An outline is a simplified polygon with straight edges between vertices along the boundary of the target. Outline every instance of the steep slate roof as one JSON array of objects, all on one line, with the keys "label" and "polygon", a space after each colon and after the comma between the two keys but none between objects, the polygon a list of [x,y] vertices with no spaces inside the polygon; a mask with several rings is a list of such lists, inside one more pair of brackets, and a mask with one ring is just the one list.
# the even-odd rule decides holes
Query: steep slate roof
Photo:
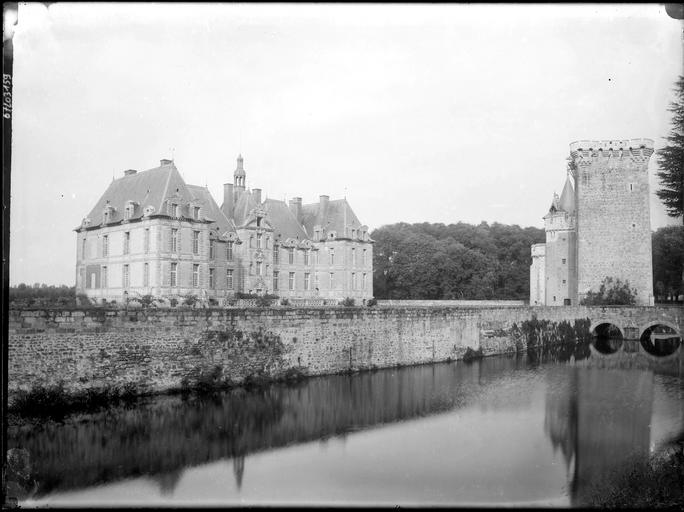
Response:
[{"label": "steep slate roof", "polygon": [[162,210],[163,202],[167,197],[178,193],[182,202],[190,202],[192,196],[174,164],[172,163],[123,177],[112,181],[107,189],[87,216],[91,221],[91,226],[97,226],[102,224],[104,207],[108,204],[116,209],[110,220],[110,224],[122,220],[126,203],[131,200],[139,203],[130,219],[142,218],[145,207],[152,205],[155,209],[155,214],[166,213]]},{"label": "steep slate roof", "polygon": [[325,211],[321,211],[321,207],[320,203],[307,204],[302,206],[303,218],[303,224],[308,233],[313,234],[313,228],[317,225],[321,226],[325,234],[335,230],[338,238],[348,237],[344,230],[346,219],[346,226],[357,230],[362,225],[345,199],[338,200],[329,200]]},{"label": "steep slate roof", "polygon": [[[256,202],[249,191],[241,190],[235,204],[232,218],[236,226],[243,226],[249,218],[252,210],[258,206]],[[230,212],[224,212],[227,217],[231,218]]]},{"label": "steep slate roof", "polygon": [[559,209],[571,214],[575,213],[575,204],[574,189],[571,182],[569,177],[567,177],[558,205]]},{"label": "steep slate roof", "polygon": [[268,219],[274,230],[274,235],[277,239],[278,235],[283,241],[289,238],[294,238],[301,241],[309,238],[303,228],[299,223],[287,204],[283,201],[272,199],[266,199],[264,202],[264,208],[267,213]]},{"label": "steep slate roof", "polygon": [[200,201],[204,217],[216,223],[219,229],[219,234],[223,235],[226,231],[235,232],[233,225],[220,209],[207,188],[195,185],[187,185],[188,189],[196,200]]}]

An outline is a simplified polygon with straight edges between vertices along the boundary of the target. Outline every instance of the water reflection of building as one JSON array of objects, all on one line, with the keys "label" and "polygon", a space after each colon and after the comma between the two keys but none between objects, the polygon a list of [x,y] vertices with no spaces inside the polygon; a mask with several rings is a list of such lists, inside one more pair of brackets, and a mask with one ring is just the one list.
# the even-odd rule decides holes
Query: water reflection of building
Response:
[{"label": "water reflection of building", "polygon": [[[511,408],[522,402],[512,388],[509,401],[498,393],[482,393],[484,389],[494,389],[498,380],[505,377],[508,372],[525,369],[524,360],[515,358],[487,358],[469,365],[461,363],[432,365],[365,373],[352,376],[334,376],[310,380],[298,386],[274,386],[264,390],[247,392],[240,390],[207,398],[160,397],[149,403],[116,412],[116,422],[106,415],[82,423],[46,426],[45,430],[20,432],[9,443],[26,447],[35,457],[37,473],[41,475],[41,495],[57,490],[76,489],[120,479],[131,474],[156,475],[162,494],[172,494],[184,468],[224,459],[232,465],[237,487],[242,486],[247,456],[254,452],[322,439],[344,440],[345,434],[386,424],[448,411],[475,403],[489,409]],[[109,441],[104,444],[99,442],[103,437]]]},{"label": "water reflection of building", "polygon": [[569,469],[571,504],[575,506],[589,506],[593,493],[599,492],[603,485],[617,478],[637,460],[645,460],[649,453],[650,429],[653,395],[653,373],[646,371],[611,371],[592,368],[569,368],[566,381],[549,385],[546,406],[545,429],[554,448],[560,448]]}]

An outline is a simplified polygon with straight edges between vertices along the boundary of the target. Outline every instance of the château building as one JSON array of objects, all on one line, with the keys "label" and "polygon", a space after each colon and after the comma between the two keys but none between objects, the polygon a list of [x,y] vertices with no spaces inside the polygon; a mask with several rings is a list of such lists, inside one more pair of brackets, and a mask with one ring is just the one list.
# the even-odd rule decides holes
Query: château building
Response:
[{"label": "ch\u00e2teau building", "polygon": [[580,141],[570,144],[571,164],[561,196],[554,195],[551,206],[544,218],[546,243],[531,246],[532,260],[530,271],[530,305],[576,305],[591,291],[597,291],[606,277],[628,282],[637,292],[637,305],[653,305],[653,292],[648,170],[648,163],[653,151],[653,141],[649,139]]},{"label": "ch\u00e2teau building", "polygon": [[262,200],[260,188],[247,189],[247,177],[242,156],[238,156],[233,182],[224,184],[223,204],[219,207],[206,187],[186,184],[172,160],[162,159],[158,167],[146,171],[126,170],[122,178],[114,179],[76,231],[77,239],[76,290],[92,298],[119,301],[145,295],[166,298],[194,295],[221,305],[241,294],[273,294],[286,298],[316,298],[334,301],[350,297],[359,302],[372,298],[373,244],[366,225],[362,225],[345,199],[333,200],[322,194],[317,203],[303,204],[299,196],[287,202],[271,199]]}]

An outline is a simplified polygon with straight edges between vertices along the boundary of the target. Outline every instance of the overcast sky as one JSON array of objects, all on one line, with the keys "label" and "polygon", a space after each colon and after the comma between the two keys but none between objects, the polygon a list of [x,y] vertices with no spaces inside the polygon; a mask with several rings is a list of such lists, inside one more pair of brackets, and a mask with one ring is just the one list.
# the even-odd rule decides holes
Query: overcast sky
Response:
[{"label": "overcast sky", "polygon": [[[220,206],[223,182],[231,182],[238,152],[244,156],[248,188],[261,187],[265,196],[278,199],[302,196],[304,203],[315,202],[321,194],[347,198],[360,220],[372,229],[394,222],[497,222],[541,227],[554,192],[562,192],[569,142],[582,139],[652,138],[660,148],[670,128],[669,105],[675,80],[682,71],[682,23],[667,16],[662,6],[401,5],[77,4],[21,4],[14,36],[14,100],[11,208],[11,282],[75,283],[76,237],[74,230],[111,182],[129,168],[143,170],[158,166],[160,158],[173,158],[187,183],[208,186]],[[655,157],[650,164],[652,229],[677,221],[667,218],[656,196]]]}]

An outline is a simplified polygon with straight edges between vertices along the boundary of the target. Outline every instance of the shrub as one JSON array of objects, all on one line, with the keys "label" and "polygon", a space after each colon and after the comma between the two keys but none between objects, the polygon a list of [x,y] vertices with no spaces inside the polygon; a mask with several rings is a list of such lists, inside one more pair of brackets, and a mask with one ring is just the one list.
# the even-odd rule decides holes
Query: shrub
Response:
[{"label": "shrub", "polygon": [[580,302],[581,305],[591,306],[610,305],[631,305],[636,303],[637,290],[629,287],[629,281],[622,282],[619,278],[615,280],[611,277],[606,277],[600,285],[598,292],[590,290],[584,298]]},{"label": "shrub", "polygon": [[283,306],[288,306],[290,303],[289,299],[285,298],[283,298],[280,300],[280,304]]},{"label": "shrub", "polygon": [[467,348],[463,356],[463,361],[466,362],[470,362],[474,360],[483,358],[484,356],[483,352],[481,348],[476,349],[478,350],[474,350],[470,347],[467,347]]},{"label": "shrub", "polygon": [[191,294],[189,294],[183,297],[183,304],[191,307],[195,306],[198,300],[198,296]]},{"label": "shrub", "polygon": [[178,303],[178,299],[174,297],[172,297],[168,299],[169,303],[171,307],[176,307],[176,306]]},{"label": "shrub", "polygon": [[367,301],[367,305],[368,307],[372,307],[377,305],[377,299],[373,298],[372,298]]},{"label": "shrub", "polygon": [[146,294],[144,295],[138,299],[140,303],[143,308],[156,307],[156,304],[157,300],[150,294]]},{"label": "shrub", "polygon": [[350,297],[347,297],[341,301],[340,304],[345,307],[351,307],[355,306],[355,299]]}]

